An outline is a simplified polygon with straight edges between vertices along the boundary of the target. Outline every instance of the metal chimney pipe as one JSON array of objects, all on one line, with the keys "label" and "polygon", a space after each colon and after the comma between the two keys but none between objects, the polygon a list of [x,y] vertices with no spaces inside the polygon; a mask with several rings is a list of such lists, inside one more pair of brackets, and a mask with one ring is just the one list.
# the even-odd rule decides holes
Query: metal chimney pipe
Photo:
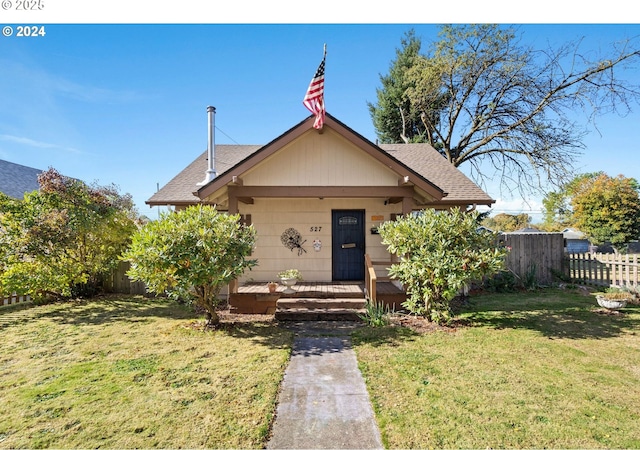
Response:
[{"label": "metal chimney pipe", "polygon": [[214,137],[215,131],[215,122],[214,118],[216,109],[212,106],[207,106],[208,120],[208,144],[207,151],[208,167],[205,175],[205,179],[197,185],[205,185],[212,181],[217,175],[215,168],[215,141]]}]

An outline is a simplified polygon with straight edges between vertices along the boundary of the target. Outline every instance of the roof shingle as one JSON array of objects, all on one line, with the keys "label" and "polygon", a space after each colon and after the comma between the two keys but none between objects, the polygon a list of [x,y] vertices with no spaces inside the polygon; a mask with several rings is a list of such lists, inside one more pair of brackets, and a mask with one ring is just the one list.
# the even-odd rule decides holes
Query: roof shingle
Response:
[{"label": "roof shingle", "polygon": [[428,180],[436,185],[448,194],[444,200],[448,202],[480,203],[493,201],[486,193],[457,168],[450,163],[436,150],[428,144],[382,144],[378,146],[390,155],[409,167]]},{"label": "roof shingle", "polygon": [[39,189],[38,176],[43,171],[38,169],[33,168],[13,163],[4,160],[0,160],[0,192],[17,199],[23,199],[25,194]]},{"label": "roof shingle", "polygon": [[[152,205],[164,205],[191,204],[201,201],[194,193],[199,187],[197,184],[205,178],[205,173],[207,169],[207,150],[201,154],[191,163],[151,197],[146,203]],[[215,145],[215,167],[218,175],[222,174],[230,169],[235,165],[262,147],[259,145],[223,145]]]}]

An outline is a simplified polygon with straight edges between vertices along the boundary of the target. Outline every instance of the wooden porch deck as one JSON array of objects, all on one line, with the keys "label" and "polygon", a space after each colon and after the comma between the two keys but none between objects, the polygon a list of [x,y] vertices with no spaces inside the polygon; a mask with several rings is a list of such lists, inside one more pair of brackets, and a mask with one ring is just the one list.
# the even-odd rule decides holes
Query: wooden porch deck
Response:
[{"label": "wooden porch deck", "polygon": [[[282,298],[300,297],[309,298],[365,298],[364,281],[342,282],[311,282],[301,281],[291,288],[296,292],[289,294],[283,293],[286,287],[279,284],[275,293]],[[270,294],[266,282],[248,282],[237,287],[237,294]],[[385,281],[383,282],[377,282],[377,295],[392,295],[405,294],[403,291],[390,282]]]},{"label": "wooden porch deck", "polygon": [[[362,309],[366,303],[364,280],[354,282],[299,282],[291,288],[296,292],[290,293],[284,293],[285,287],[279,284],[275,293],[270,293],[266,282],[248,282],[238,286],[229,294],[229,304],[233,312],[244,314],[274,314],[282,316],[288,312],[293,312],[295,317],[307,316],[306,320],[334,320],[338,316],[352,320],[356,313]],[[387,280],[376,283],[376,301],[387,305],[397,311],[401,309],[401,305],[406,299],[406,293]],[[305,310],[304,315],[299,311]],[[329,319],[325,317],[334,317],[334,319]]]}]

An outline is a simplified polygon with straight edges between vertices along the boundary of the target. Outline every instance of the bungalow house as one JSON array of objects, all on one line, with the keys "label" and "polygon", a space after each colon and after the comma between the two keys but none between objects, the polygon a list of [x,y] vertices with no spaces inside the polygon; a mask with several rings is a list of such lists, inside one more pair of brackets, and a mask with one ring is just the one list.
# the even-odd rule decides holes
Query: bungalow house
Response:
[{"label": "bungalow house", "polygon": [[[214,145],[213,126],[215,108],[209,107],[209,148],[146,201],[151,206],[169,206],[178,210],[199,203],[215,205],[218,210],[240,215],[245,223],[251,223],[257,231],[257,242],[253,256],[259,264],[229,288],[232,306],[242,293],[254,295],[253,301],[264,300],[267,282],[277,280],[277,272],[294,267],[301,272],[306,284],[359,285],[366,281],[369,293],[375,289],[376,274],[366,269],[365,261],[377,267],[378,274],[392,261],[376,230],[378,225],[399,215],[427,208],[445,209],[456,208],[471,209],[478,205],[491,205],[494,201],[474,183],[427,144],[390,144],[376,145],[327,113],[322,130],[313,128],[314,116],[310,116],[265,145]],[[250,312],[261,312],[261,308],[245,306],[240,309]],[[247,286],[260,286],[260,291],[249,292]],[[315,291],[305,296],[317,296]]]}]

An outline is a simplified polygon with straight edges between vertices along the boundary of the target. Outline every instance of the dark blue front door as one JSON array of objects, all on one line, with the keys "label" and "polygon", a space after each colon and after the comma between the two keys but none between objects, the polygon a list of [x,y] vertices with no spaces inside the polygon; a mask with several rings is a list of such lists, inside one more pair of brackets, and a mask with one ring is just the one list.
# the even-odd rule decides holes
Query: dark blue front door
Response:
[{"label": "dark blue front door", "polygon": [[334,210],[332,213],[332,264],[333,280],[339,281],[364,280],[364,263],[365,245],[364,210]]}]

